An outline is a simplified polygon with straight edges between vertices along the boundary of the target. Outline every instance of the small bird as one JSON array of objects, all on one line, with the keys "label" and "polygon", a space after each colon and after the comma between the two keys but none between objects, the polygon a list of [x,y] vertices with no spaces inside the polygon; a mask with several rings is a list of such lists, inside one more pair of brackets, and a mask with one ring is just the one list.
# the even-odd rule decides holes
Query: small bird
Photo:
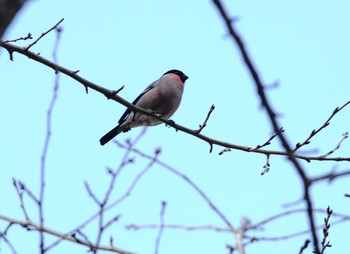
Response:
[{"label": "small bird", "polygon": [[[157,80],[151,84],[134,100],[132,104],[152,112],[164,118],[169,119],[175,112],[179,106],[181,101],[184,88],[184,84],[188,77],[181,71],[173,69],[166,72]],[[126,132],[133,128],[141,126],[153,126],[163,123],[154,117],[138,113],[135,114],[132,110],[128,108],[118,121],[119,125],[114,128],[106,134],[100,139],[100,144],[104,145],[111,140],[121,132]]]}]

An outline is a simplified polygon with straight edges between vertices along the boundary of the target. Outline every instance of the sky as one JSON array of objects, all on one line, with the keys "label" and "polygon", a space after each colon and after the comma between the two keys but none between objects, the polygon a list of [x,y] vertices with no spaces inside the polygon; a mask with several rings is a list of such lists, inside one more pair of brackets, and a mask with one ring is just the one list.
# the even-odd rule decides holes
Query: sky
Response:
[{"label": "sky", "polygon": [[[100,2],[37,0],[29,3],[23,8],[9,28],[3,39],[14,39],[32,33],[35,39],[64,17],[57,54],[59,64],[73,71],[79,70],[79,75],[103,87],[113,90],[125,86],[119,95],[131,102],[147,86],[167,71],[174,68],[181,70],[188,76],[181,105],[172,118],[178,124],[195,129],[203,122],[211,105],[215,104],[215,109],[202,133],[207,136],[236,144],[254,147],[265,142],[273,133],[265,112],[261,107],[255,87],[236,47],[211,1],[104,1]],[[224,1],[225,6],[234,19],[236,28],[243,40],[265,85],[269,87],[267,94],[290,143],[295,144],[305,139],[313,129],[320,128],[335,108],[350,100],[349,72],[350,38],[348,31],[350,2],[346,1],[283,1],[247,1]],[[97,197],[103,197],[111,180],[105,168],[117,169],[126,151],[111,143],[99,146],[99,138],[115,126],[125,107],[92,90],[87,95],[83,86],[66,76],[60,74],[58,95],[52,116],[52,134],[46,159],[45,226],[61,232],[66,232],[79,225],[98,211],[98,207],[89,196],[84,186],[87,181]],[[155,149],[161,149],[158,159],[184,174],[199,186],[234,226],[238,227],[242,216],[254,223],[287,210],[285,204],[294,203],[288,209],[303,208],[302,191],[300,179],[286,158],[274,156],[270,158],[271,169],[266,175],[260,176],[267,158],[263,155],[232,150],[220,156],[221,147],[214,146],[212,154],[207,143],[192,136],[161,125],[146,129],[136,148],[153,157]],[[24,220],[18,197],[12,183],[12,178],[20,180],[35,194],[39,194],[41,157],[46,133],[46,113],[51,100],[55,77],[52,70],[21,55],[14,53],[14,61],[10,61],[7,51],[0,48],[0,116],[2,120],[0,136],[0,192],[2,196],[0,214]],[[112,234],[115,246],[136,253],[154,253],[158,229],[126,230],[127,225],[160,224],[161,201],[167,201],[163,219],[167,224],[226,227],[222,221],[194,189],[186,182],[159,165],[154,165],[139,181],[128,198],[110,210],[105,216],[122,216],[106,233],[101,243],[107,245]],[[235,240],[232,234],[206,230],[191,231],[175,229],[164,229],[158,253],[228,253],[226,245],[235,245]],[[330,183],[319,183],[311,189],[315,208],[324,209],[329,205],[336,213],[347,214],[350,200],[343,195],[350,192],[347,177]],[[346,108],[334,117],[330,125],[312,140],[301,152],[312,155],[323,154],[333,149],[349,129],[350,109]],[[285,235],[307,229],[308,225],[304,213],[276,221],[249,235],[271,237]],[[259,242],[247,246],[246,253],[298,253],[308,234],[285,241]],[[124,167],[117,179],[111,200],[115,200],[125,193],[135,178],[150,161],[131,153],[134,162]],[[7,235],[14,243],[18,253],[38,253],[38,234],[14,226]],[[349,222],[332,226],[329,237],[332,246],[329,252],[340,253],[348,246]],[[349,169],[349,162],[316,162],[308,163],[301,161],[308,175],[319,175],[335,168],[340,171]],[[48,59],[52,59],[55,33],[51,32],[30,49]],[[69,243],[60,243],[50,253],[86,253],[86,248]],[[115,138],[121,143],[137,138],[143,130],[138,128]],[[26,196],[25,203],[33,221],[38,222],[37,206]],[[333,156],[349,157],[350,142],[345,140]],[[83,231],[95,242],[97,220]],[[0,253],[11,253],[5,242],[0,240]],[[275,139],[267,149],[283,150]],[[318,214],[317,223],[322,224],[324,214]],[[0,231],[8,225],[0,221]],[[29,45],[27,40],[16,45]],[[47,237],[47,244],[56,238]],[[312,253],[310,247],[303,253]],[[334,215],[330,222],[338,220]]]}]

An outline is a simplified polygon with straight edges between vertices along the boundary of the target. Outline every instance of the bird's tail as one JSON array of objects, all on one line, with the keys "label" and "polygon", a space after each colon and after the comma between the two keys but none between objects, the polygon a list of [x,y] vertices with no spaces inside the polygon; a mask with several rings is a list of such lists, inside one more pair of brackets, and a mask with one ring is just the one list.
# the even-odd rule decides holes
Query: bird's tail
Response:
[{"label": "bird's tail", "polygon": [[109,142],[111,140],[120,133],[124,131],[124,128],[122,126],[118,125],[106,134],[100,139],[100,143],[102,146]]}]

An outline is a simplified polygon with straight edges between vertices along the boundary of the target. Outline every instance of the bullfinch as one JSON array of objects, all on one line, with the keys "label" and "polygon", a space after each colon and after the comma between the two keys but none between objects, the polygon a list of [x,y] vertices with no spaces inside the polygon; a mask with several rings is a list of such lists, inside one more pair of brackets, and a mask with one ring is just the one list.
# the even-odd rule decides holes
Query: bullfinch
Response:
[{"label": "bullfinch", "polygon": [[[179,106],[181,101],[184,88],[184,84],[188,77],[181,71],[173,69],[166,72],[157,80],[151,84],[134,100],[132,104],[152,112],[164,118],[169,119],[175,112]],[[119,124],[100,139],[100,144],[104,145],[111,140],[117,135],[122,132],[126,132],[133,128],[141,126],[154,126],[162,123],[161,121],[153,117],[139,113],[135,113],[130,109],[128,108],[121,117],[118,122]]]}]

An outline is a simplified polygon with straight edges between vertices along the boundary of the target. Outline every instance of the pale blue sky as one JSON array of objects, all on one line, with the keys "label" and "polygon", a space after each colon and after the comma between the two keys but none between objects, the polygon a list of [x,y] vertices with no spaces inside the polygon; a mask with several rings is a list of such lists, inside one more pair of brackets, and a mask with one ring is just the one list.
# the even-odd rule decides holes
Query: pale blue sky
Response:
[{"label": "pale blue sky", "polygon": [[[169,69],[177,68],[189,76],[182,103],[172,119],[177,123],[195,129],[202,123],[211,105],[217,106],[203,134],[240,145],[255,146],[266,141],[271,135],[270,125],[256,95],[253,83],[213,4],[209,1],[103,1],[99,2],[38,0],[30,3],[21,11],[3,39],[14,39],[31,32],[35,38],[61,19],[65,18],[58,52],[59,64],[72,70],[80,70],[79,75],[110,90],[125,86],[120,96],[131,101],[148,85]],[[279,83],[278,89],[268,90],[268,95],[275,110],[281,114],[279,120],[292,144],[299,142],[326,120],[334,109],[349,100],[349,82],[350,37],[348,31],[350,2],[344,1],[292,1],[226,1],[226,6],[233,16],[239,17],[236,27],[243,39],[265,84]],[[99,145],[99,138],[114,126],[126,108],[91,90],[87,96],[83,87],[71,79],[61,75],[58,99],[53,115],[52,135],[47,162],[47,181],[45,210],[46,226],[63,232],[75,227],[96,212],[97,208],[85,191],[84,181],[88,181],[99,196],[104,195],[109,178],[105,173],[105,166],[116,168],[125,152],[111,143],[103,147]],[[159,159],[185,174],[201,187],[236,228],[242,215],[256,222],[283,211],[282,205],[302,198],[301,185],[298,177],[285,158],[271,157],[271,171],[265,176],[260,176],[266,156],[234,151],[218,156],[222,148],[215,147],[210,155],[208,144],[191,136],[160,125],[149,129],[136,147],[151,155],[156,147],[163,149]],[[7,52],[0,49],[0,88],[1,102],[0,191],[3,195],[0,213],[23,219],[11,178],[21,179],[36,194],[39,189],[40,158],[45,136],[46,112],[51,98],[54,76],[53,70],[15,53],[13,62],[9,61]],[[159,223],[160,201],[167,200],[165,222],[172,224],[225,226],[222,222],[191,187],[159,166],[154,166],[141,180],[129,199],[113,209],[108,215],[122,214],[122,218],[106,235],[113,234],[116,246],[138,253],[153,253],[157,230],[128,231],[123,227],[131,223],[140,224]],[[186,231],[165,229],[160,247],[160,253],[227,253],[225,245],[235,243],[232,235],[207,231]],[[315,207],[325,209],[329,204],[335,212],[347,213],[350,201],[342,196],[350,192],[347,178],[329,185],[321,184],[312,189]],[[350,109],[346,108],[333,119],[330,126],[316,137],[306,149],[322,154],[334,148],[344,132],[349,130]],[[308,235],[287,241],[254,243],[247,248],[247,253],[297,253]],[[301,215],[275,222],[256,235],[279,236],[307,228],[305,216]],[[133,178],[149,161],[136,157],[136,164],[125,168],[117,182],[114,199],[125,192]],[[37,253],[37,234],[24,232],[20,227],[12,231],[8,237],[21,239],[21,244],[16,246],[19,253]],[[331,227],[330,240],[333,246],[328,252],[339,253],[347,247],[349,223]],[[309,175],[325,172],[337,164],[339,170],[348,169],[349,163],[317,162],[303,163]],[[55,36],[52,32],[31,49],[50,60]],[[49,253],[86,253],[86,249],[65,242]],[[116,138],[120,141],[136,137],[142,129],[135,129]],[[335,156],[349,156],[350,144],[346,140]],[[26,200],[33,219],[37,219],[37,213],[30,201]],[[9,253],[3,240],[0,244],[0,253]],[[278,142],[274,140],[269,149],[281,149]],[[87,234],[95,235],[95,224],[88,228]],[[103,243],[108,244],[109,238],[105,237]],[[0,221],[1,230],[6,225]]]}]

